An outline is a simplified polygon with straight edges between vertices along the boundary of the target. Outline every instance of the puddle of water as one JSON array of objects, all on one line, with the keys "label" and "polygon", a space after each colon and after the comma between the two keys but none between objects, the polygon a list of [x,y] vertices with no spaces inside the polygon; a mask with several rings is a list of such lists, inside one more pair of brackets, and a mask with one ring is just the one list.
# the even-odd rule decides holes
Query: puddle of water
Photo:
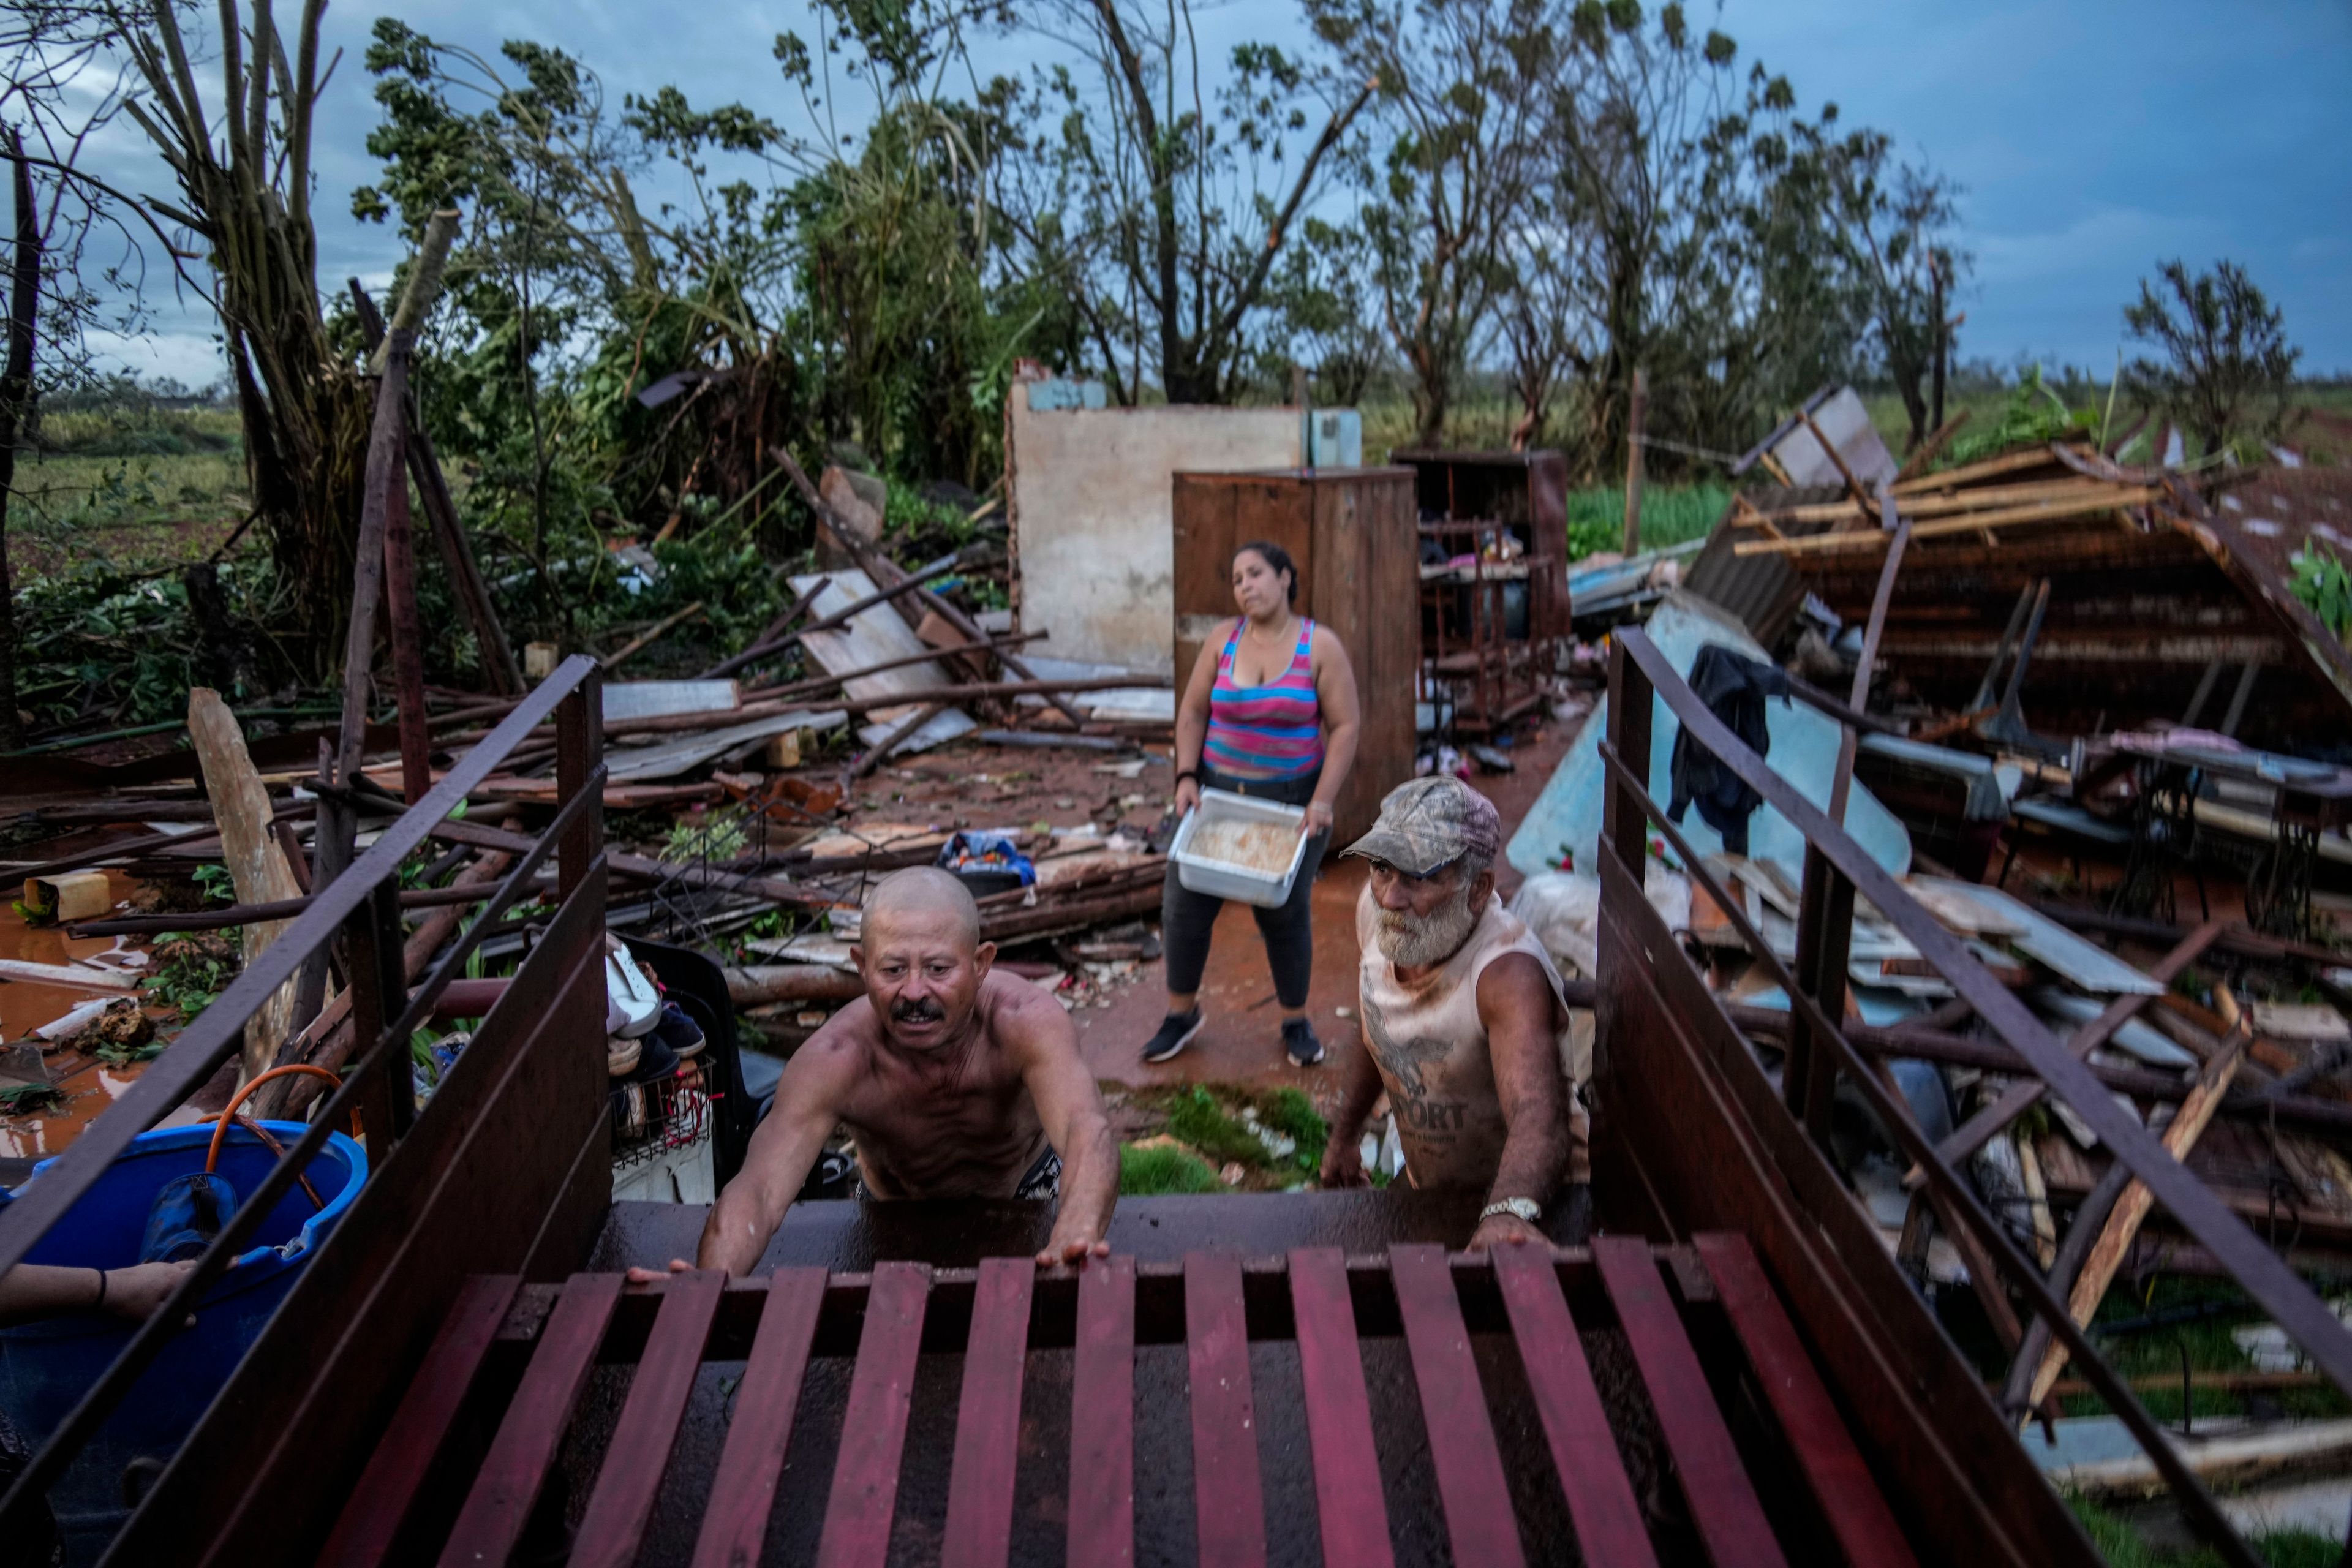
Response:
[{"label": "puddle of water", "polygon": [[[143,1063],[116,1069],[95,1062],[85,1062],[58,1079],[57,1087],[68,1097],[63,1107],[37,1115],[0,1118],[0,1156],[38,1159],[58,1153],[132,1084],[143,1069]],[[165,1116],[156,1126],[164,1129],[210,1119],[184,1105]]]},{"label": "puddle of water", "polygon": [[[33,1115],[0,1118],[0,1157],[39,1158],[58,1152],[140,1076],[143,1063],[119,1068],[105,1067],[66,1047],[47,1058],[49,1070],[67,1101],[61,1108]],[[59,965],[102,953],[116,945],[113,938],[69,939],[58,926],[29,926],[9,899],[0,899],[0,957]],[[110,994],[67,986],[0,980],[0,1038],[17,1041],[83,1003]],[[117,900],[129,897],[137,882],[119,872],[107,873]],[[176,1111],[159,1125],[170,1126],[198,1119],[193,1111]]]}]

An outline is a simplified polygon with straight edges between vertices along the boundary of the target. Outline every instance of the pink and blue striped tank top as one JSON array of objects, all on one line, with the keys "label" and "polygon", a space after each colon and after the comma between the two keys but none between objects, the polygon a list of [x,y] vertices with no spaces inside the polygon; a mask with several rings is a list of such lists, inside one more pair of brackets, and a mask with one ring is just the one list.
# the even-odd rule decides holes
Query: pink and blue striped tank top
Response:
[{"label": "pink and blue striped tank top", "polygon": [[1314,622],[1302,617],[1300,633],[1292,661],[1278,678],[1249,688],[1234,680],[1238,638],[1246,621],[1237,621],[1222,651],[1210,699],[1210,721],[1202,759],[1208,768],[1234,778],[1266,781],[1301,777],[1319,768],[1325,757],[1311,659]]}]

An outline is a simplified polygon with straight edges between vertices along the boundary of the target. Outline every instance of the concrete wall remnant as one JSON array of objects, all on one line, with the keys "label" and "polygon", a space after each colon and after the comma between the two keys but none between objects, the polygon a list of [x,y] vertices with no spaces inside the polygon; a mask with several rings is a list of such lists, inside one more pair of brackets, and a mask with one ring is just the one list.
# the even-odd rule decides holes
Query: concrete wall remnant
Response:
[{"label": "concrete wall remnant", "polygon": [[1298,408],[1177,405],[1108,407],[1085,395],[1086,383],[1014,382],[1008,397],[1006,431],[1014,611],[1022,630],[1048,632],[1047,651],[1056,658],[1116,665],[1138,671],[1174,676],[1170,634],[1173,613],[1172,475],[1181,470],[1223,471],[1297,467],[1302,459],[1302,421]]}]

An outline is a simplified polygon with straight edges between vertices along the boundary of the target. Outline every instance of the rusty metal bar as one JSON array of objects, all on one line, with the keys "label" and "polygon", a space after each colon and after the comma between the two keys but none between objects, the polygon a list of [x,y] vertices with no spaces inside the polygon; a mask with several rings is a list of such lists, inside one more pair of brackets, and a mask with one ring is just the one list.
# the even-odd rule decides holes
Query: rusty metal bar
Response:
[{"label": "rusty metal bar", "polygon": [[[593,668],[583,674],[557,712],[557,798],[565,807],[574,806],[584,794],[601,800],[603,774],[602,671]],[[561,898],[569,899],[587,877],[593,862],[603,853],[603,819],[601,812],[583,812],[572,817],[560,841],[558,888]]]}]

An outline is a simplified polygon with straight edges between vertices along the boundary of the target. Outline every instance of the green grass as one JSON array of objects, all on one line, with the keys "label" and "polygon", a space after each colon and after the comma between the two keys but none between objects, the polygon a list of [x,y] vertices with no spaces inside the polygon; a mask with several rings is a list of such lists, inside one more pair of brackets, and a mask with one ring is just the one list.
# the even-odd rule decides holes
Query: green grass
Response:
[{"label": "green grass", "polygon": [[1202,1160],[1184,1150],[1162,1144],[1148,1148],[1121,1145],[1119,1193],[1127,1196],[1219,1192],[1224,1190],[1214,1171]]},{"label": "green grass", "polygon": [[[2232,1338],[2233,1328],[2266,1321],[2235,1287],[2222,1281],[2160,1276],[2140,1298],[2123,1289],[2110,1292],[2092,1327],[2108,1363],[2124,1377],[2178,1377],[2184,1346],[2193,1372],[2250,1371],[2252,1363]],[[2263,1405],[2300,1418],[2338,1417],[2352,1412],[2352,1404],[2330,1386],[2263,1391]],[[2200,1386],[2193,1390],[2193,1414],[2200,1417],[2248,1414],[2247,1395],[2225,1389]],[[2182,1394],[2177,1384],[2140,1390],[2142,1404],[2159,1423],[2177,1423],[2181,1416]],[[2077,1394],[2062,1402],[2066,1415],[2104,1414],[2108,1407],[2094,1394]],[[2100,1332],[2104,1325],[2144,1318],[2177,1316],[2181,1319],[2118,1334]],[[2210,1315],[2188,1317],[2201,1309]]]},{"label": "green grass", "polygon": [[212,551],[241,520],[247,506],[242,457],[234,450],[135,457],[26,453],[20,458],[8,520],[12,562],[21,577],[56,574],[77,562],[101,557],[128,570],[200,558]]},{"label": "green grass", "polygon": [[[1730,488],[1717,482],[1679,486],[1644,486],[1639,542],[1644,551],[1659,550],[1704,537],[1710,532],[1729,502]],[[1571,491],[1567,501],[1569,555],[1572,562],[1599,551],[1617,551],[1622,545],[1625,494],[1622,486],[1591,488]]]},{"label": "green grass", "polygon": [[[2221,1568],[2224,1560],[2213,1550],[2200,1547],[2183,1551],[2158,1547],[2146,1541],[2125,1519],[2087,1500],[2070,1496],[2068,1501],[2110,1568]],[[2335,1568],[2341,1559],[2344,1545],[2315,1531],[2291,1530],[2252,1536],[2250,1542],[2256,1553],[2274,1568]]]},{"label": "green grass", "polygon": [[1329,1134],[1328,1124],[1315,1110],[1312,1102],[1305,1093],[1292,1087],[1280,1087],[1259,1096],[1255,1103],[1262,1123],[1274,1131],[1295,1140],[1297,1145],[1294,1157],[1301,1171],[1318,1172]]},{"label": "green grass", "polygon": [[1178,1095],[1171,1105],[1167,1126],[1167,1133],[1217,1163],[1235,1162],[1248,1167],[1264,1168],[1273,1163],[1268,1149],[1255,1132],[1226,1112],[1208,1089],[1196,1086]]},{"label": "green grass", "polygon": [[47,451],[85,457],[131,457],[234,452],[241,441],[240,419],[234,406],[170,409],[124,401],[103,406],[42,412],[37,435],[39,447]]}]

